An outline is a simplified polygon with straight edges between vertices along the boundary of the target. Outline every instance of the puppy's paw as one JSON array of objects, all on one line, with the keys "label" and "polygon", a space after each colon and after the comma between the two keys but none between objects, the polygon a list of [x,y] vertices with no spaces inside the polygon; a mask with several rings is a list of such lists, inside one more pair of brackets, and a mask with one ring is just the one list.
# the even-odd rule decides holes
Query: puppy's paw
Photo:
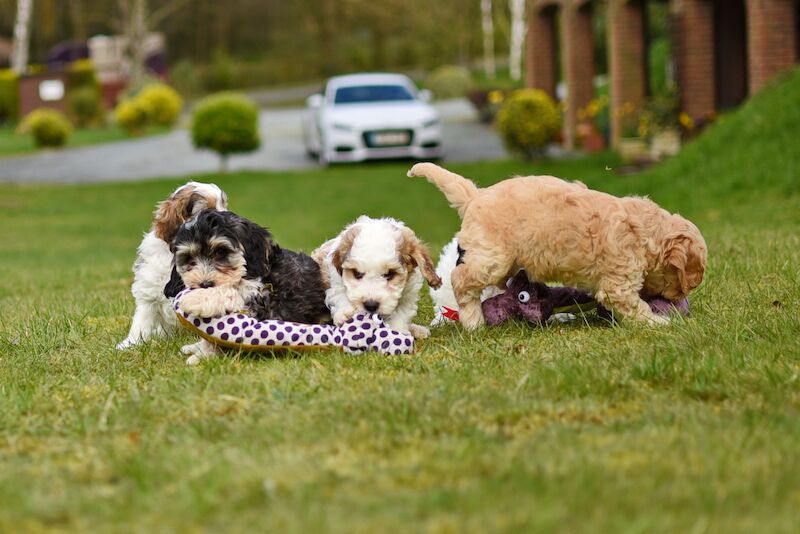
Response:
[{"label": "puppy's paw", "polygon": [[426,327],[419,325],[415,324],[411,324],[409,328],[410,333],[414,338],[419,340],[428,338],[430,335],[430,330]]},{"label": "puppy's paw", "polygon": [[126,350],[136,345],[138,341],[128,338],[116,344],[116,349],[119,350]]},{"label": "puppy's paw", "polygon": [[199,354],[190,356],[186,360],[186,365],[197,365],[206,360],[212,359],[217,356],[214,354]]},{"label": "puppy's paw", "polygon": [[207,315],[211,309],[209,301],[210,296],[208,291],[203,289],[196,289],[183,297],[180,302],[180,308],[186,312],[197,317],[210,317],[213,315]]},{"label": "puppy's paw", "polygon": [[647,324],[651,326],[662,326],[669,325],[672,319],[668,316],[660,316],[655,314],[647,318]]},{"label": "puppy's paw", "polygon": [[215,358],[219,352],[219,350],[217,346],[205,340],[202,340],[194,344],[185,346],[180,350],[185,354],[190,356],[186,361],[187,365],[195,365],[204,360]]},{"label": "puppy's paw", "polygon": [[187,355],[193,355],[199,353],[201,350],[200,346],[203,341],[198,341],[198,342],[191,344],[184,345],[180,350],[182,354]]},{"label": "puppy's paw", "polygon": [[333,321],[336,326],[340,326],[349,320],[355,315],[356,311],[355,307],[351,305],[347,305],[345,306],[341,306],[333,315]]},{"label": "puppy's paw", "polygon": [[240,294],[235,289],[227,287],[218,287],[216,288],[202,288],[194,290],[182,298],[180,302],[180,308],[184,311],[194,316],[203,318],[216,317],[242,309],[245,306]]}]

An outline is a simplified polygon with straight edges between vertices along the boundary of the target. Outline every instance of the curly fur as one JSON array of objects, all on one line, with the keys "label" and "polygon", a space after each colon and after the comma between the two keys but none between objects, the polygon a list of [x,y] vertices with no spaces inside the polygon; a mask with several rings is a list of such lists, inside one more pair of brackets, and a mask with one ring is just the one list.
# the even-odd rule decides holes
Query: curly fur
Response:
[{"label": "curly fur", "polygon": [[642,297],[662,296],[672,301],[679,301],[702,282],[707,259],[707,246],[697,227],[681,216],[669,213],[648,199],[633,197],[620,198],[588,189],[585,185],[548,176],[519,177],[506,180],[487,188],[477,188],[469,180],[431,163],[414,165],[408,175],[424,177],[438,187],[463,218],[457,242],[464,249],[463,260],[452,272],[452,283],[463,326],[474,328],[484,324],[480,301],[482,288],[500,283],[522,268],[534,280],[555,281],[589,290],[599,302],[625,317],[651,324],[664,324],[668,318],[655,315]]},{"label": "curly fur", "polygon": [[127,349],[141,342],[170,333],[176,328],[177,324],[170,300],[163,294],[163,289],[170,277],[173,256],[168,245],[182,224],[193,217],[200,211],[207,208],[223,211],[227,209],[227,195],[215,184],[200,183],[191,181],[180,187],[167,198],[156,206],[151,230],[144,237],[137,250],[137,257],[133,266],[134,278],[131,290],[136,302],[136,307],[129,332],[125,339],[117,344],[117,349]]},{"label": "curly fur", "polygon": [[[275,319],[314,324],[329,321],[329,312],[324,302],[325,296],[318,264],[309,256],[280,247],[267,229],[233,213],[208,210],[199,213],[197,218],[181,227],[174,240],[175,264],[170,282],[164,290],[172,298],[185,287],[199,289],[193,292],[200,308],[195,314],[204,317],[216,316],[242,308],[258,320]],[[195,306],[184,301],[184,307]],[[231,294],[239,294],[239,301]]]},{"label": "curly fur", "polygon": [[375,219],[363,216],[343,230],[337,237],[325,243],[312,254],[321,264],[329,283],[325,298],[333,316],[334,323],[340,325],[359,312],[374,313],[381,315],[390,327],[401,332],[410,332],[417,337],[425,337],[428,333],[424,327],[413,325],[412,320],[416,314],[419,291],[425,278],[432,287],[437,287],[442,283],[435,271],[427,249],[412,231],[401,222],[389,218]]}]

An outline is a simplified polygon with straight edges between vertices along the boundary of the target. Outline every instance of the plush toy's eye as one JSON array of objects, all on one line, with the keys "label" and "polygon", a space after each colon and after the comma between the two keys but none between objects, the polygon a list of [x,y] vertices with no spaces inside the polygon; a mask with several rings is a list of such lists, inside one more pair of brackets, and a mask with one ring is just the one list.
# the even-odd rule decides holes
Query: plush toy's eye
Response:
[{"label": "plush toy's eye", "polygon": [[518,294],[518,299],[521,303],[525,303],[529,302],[531,298],[530,294],[526,291],[523,291]]}]

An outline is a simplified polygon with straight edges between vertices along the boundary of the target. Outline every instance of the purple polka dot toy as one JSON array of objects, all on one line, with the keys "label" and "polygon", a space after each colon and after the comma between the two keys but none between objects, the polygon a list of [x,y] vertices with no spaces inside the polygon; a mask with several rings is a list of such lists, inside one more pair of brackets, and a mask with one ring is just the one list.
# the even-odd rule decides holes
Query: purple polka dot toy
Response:
[{"label": "purple polka dot toy", "polygon": [[416,350],[413,336],[392,330],[375,314],[356,316],[340,327],[329,325],[312,325],[273,320],[258,321],[235,311],[224,316],[203,319],[184,312],[180,306],[181,300],[192,290],[186,289],[177,295],[174,301],[174,309],[181,324],[190,331],[210,342],[223,348],[250,351],[302,350],[332,347],[339,348],[350,354],[357,354],[369,351],[379,352],[386,355],[411,354]]}]

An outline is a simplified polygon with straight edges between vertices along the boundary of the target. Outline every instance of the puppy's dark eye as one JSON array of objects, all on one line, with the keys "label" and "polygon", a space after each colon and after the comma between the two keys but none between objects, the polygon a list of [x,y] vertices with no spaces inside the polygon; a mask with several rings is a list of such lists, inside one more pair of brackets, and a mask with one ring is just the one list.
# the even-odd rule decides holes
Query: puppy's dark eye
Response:
[{"label": "puppy's dark eye", "polygon": [[358,280],[362,279],[364,275],[365,274],[354,269],[351,271],[354,278]]},{"label": "puppy's dark eye", "polygon": [[384,273],[383,277],[388,281],[390,281],[397,276],[397,272],[393,270],[390,270],[385,273]]},{"label": "puppy's dark eye", "polygon": [[229,252],[227,249],[216,249],[213,254],[215,259],[223,259],[227,257]]},{"label": "puppy's dark eye", "polygon": [[188,268],[192,268],[196,266],[197,264],[196,260],[192,259],[191,258],[186,264]]}]

